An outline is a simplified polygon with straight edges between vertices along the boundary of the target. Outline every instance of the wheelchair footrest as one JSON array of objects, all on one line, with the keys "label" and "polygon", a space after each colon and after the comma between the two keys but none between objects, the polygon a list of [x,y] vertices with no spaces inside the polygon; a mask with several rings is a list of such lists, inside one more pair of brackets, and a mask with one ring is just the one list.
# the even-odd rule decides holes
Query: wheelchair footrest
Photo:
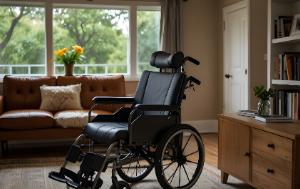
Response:
[{"label": "wheelchair footrest", "polygon": [[51,171],[53,172],[50,172],[48,176],[50,176],[48,177],[54,180],[59,182],[66,183],[66,179],[65,179],[64,175],[63,175],[58,172],[57,172]]},{"label": "wheelchair footrest", "polygon": [[76,183],[72,181],[67,180],[69,181],[66,181],[67,186],[68,186],[72,188],[77,188],[81,185],[78,183]]},{"label": "wheelchair footrest", "polygon": [[79,179],[77,174],[70,170],[65,168],[61,168],[60,172],[50,172],[49,174],[49,178],[50,178],[57,181],[64,183],[67,183],[67,181],[71,181],[75,183],[79,183]]}]

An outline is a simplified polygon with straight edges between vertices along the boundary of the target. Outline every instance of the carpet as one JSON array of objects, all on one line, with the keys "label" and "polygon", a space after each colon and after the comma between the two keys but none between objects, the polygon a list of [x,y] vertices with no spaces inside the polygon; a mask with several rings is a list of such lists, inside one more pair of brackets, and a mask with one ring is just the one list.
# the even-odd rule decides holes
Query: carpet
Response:
[{"label": "carpet", "polygon": [[[66,187],[64,184],[56,182],[48,178],[48,173],[51,171],[57,171],[62,163],[64,158],[60,157],[55,158],[53,157],[48,157],[46,158],[33,158],[11,159],[0,159],[0,189],[65,189]],[[232,177],[229,177],[229,184],[222,184],[220,181],[220,171],[216,168],[206,163],[201,176],[201,177],[193,188],[198,189],[247,189],[251,187]],[[156,179],[155,173],[153,170],[150,175],[141,182],[136,184],[131,185],[132,189],[159,189],[161,188]],[[105,173],[101,177],[104,181],[102,188],[107,189],[111,186],[110,171]],[[73,165],[69,168],[76,169],[79,165]]]}]

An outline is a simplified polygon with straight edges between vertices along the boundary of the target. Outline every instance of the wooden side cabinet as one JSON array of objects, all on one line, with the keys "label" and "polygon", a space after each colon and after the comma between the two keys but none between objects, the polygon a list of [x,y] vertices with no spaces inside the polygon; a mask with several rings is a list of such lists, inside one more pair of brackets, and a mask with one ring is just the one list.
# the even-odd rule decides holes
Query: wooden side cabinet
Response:
[{"label": "wooden side cabinet", "polygon": [[221,127],[219,127],[219,168],[224,171],[222,182],[226,182],[228,175],[225,174],[228,173],[233,174],[237,177],[248,182],[250,177],[249,173],[250,165],[249,159],[250,147],[249,143],[250,131],[249,127],[241,125],[237,125],[237,123],[233,121],[229,120],[221,120]]},{"label": "wooden side cabinet", "polygon": [[228,175],[232,175],[257,188],[268,189],[270,188],[275,189],[300,189],[300,122],[290,123],[264,123],[258,122],[251,118],[239,116],[235,114],[223,114],[219,116],[219,147],[218,166],[221,171],[221,179],[223,183],[227,183]]}]

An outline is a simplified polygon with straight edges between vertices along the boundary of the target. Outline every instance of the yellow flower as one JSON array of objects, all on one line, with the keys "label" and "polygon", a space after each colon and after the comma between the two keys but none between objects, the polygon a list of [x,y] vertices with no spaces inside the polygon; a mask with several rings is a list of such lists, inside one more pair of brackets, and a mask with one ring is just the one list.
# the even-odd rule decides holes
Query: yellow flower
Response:
[{"label": "yellow flower", "polygon": [[69,50],[67,48],[63,48],[63,49],[56,50],[55,53],[56,56],[64,56],[64,54]]},{"label": "yellow flower", "polygon": [[68,50],[68,48],[64,48],[60,50],[63,51],[65,54]]},{"label": "yellow flower", "polygon": [[79,45],[75,45],[71,47],[75,50],[75,52],[79,54],[83,54],[84,49],[80,46]]}]

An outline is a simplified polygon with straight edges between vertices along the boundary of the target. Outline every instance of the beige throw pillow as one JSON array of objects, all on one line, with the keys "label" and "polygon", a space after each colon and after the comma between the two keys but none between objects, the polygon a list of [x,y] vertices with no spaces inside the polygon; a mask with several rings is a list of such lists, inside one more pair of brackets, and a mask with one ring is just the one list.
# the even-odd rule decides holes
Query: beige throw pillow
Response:
[{"label": "beige throw pillow", "polygon": [[75,84],[77,85],[59,86],[48,86],[44,85],[40,87],[42,100],[40,108],[41,110],[45,110],[53,112],[64,110],[81,110],[82,108],[80,100],[81,84]]},{"label": "beige throw pillow", "polygon": [[[55,114],[54,117],[55,120],[57,125],[62,127],[65,128],[82,128],[87,125],[88,121],[88,111],[82,110],[72,110],[70,111],[61,111]],[[97,114],[96,113],[92,113],[91,116],[92,120]]]}]

